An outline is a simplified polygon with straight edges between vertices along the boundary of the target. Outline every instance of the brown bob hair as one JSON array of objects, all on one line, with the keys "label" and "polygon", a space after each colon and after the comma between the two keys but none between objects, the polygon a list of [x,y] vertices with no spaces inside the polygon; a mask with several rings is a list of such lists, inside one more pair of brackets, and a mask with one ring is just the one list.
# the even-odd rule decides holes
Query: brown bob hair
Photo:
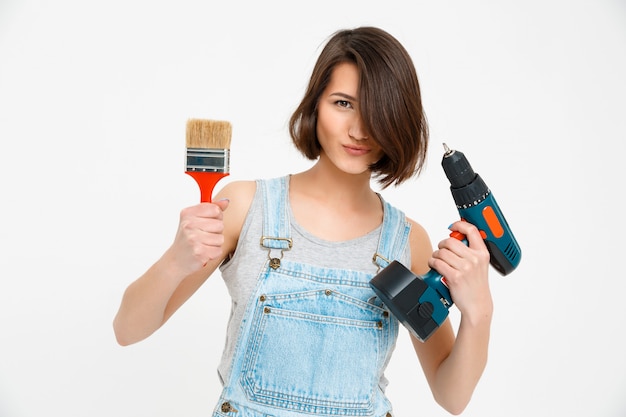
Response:
[{"label": "brown bob hair", "polygon": [[289,120],[289,132],[296,147],[306,158],[313,160],[319,157],[321,149],[316,132],[318,100],[329,81],[333,70],[338,64],[348,62],[356,64],[359,75],[359,106],[364,127],[371,138],[381,146],[385,156],[369,167],[383,189],[391,185],[398,185],[413,176],[419,175],[425,163],[428,143],[428,125],[422,106],[420,89],[415,67],[408,53],[398,40],[382,29],[369,26],[336,31],[325,45],[315,65],[304,98]]}]

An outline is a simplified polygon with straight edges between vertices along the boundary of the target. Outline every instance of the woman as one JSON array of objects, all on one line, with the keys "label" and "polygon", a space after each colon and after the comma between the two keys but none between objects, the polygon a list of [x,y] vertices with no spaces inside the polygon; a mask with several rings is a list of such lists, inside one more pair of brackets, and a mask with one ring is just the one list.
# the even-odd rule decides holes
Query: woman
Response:
[{"label": "woman", "polygon": [[451,414],[463,412],[486,365],[492,308],[488,279],[489,254],[475,226],[457,221],[450,228],[467,236],[468,246],[453,238],[444,239],[434,252],[424,228],[387,202],[369,186],[373,177],[383,186],[397,185],[420,172],[427,152],[428,130],[422,107],[418,81],[412,61],[403,46],[387,32],[370,26],[336,32],[327,42],[315,66],[304,98],[290,120],[290,133],[297,148],[315,163],[309,170],[275,179],[228,183],[211,202],[183,209],[174,243],[154,265],[127,288],[114,323],[117,340],[122,346],[141,341],[162,326],[218,267],[234,301],[219,373],[224,387],[214,416],[278,416],[319,415],[390,416],[392,408],[386,397],[384,371],[394,348],[399,325],[369,287],[369,280],[394,258],[421,275],[432,267],[445,276],[461,318],[456,337],[448,320],[425,342],[411,340],[435,400]]}]

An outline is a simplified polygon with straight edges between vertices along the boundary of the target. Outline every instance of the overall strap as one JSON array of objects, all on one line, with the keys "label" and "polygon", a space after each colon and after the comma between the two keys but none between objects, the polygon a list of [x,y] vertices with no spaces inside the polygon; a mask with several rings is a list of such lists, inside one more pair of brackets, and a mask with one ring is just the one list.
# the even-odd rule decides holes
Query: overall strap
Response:
[{"label": "overall strap", "polygon": [[411,226],[406,220],[405,215],[402,211],[390,205],[388,202],[384,201],[384,214],[383,223],[378,245],[377,251],[373,258],[373,262],[381,269],[385,268],[390,262],[401,258],[407,244]]},{"label": "overall strap", "polygon": [[288,214],[288,177],[284,176],[278,178],[259,180],[257,184],[261,186],[263,197],[263,234],[260,242],[261,246],[270,249],[288,250],[291,249],[292,243],[290,225],[290,220]]}]

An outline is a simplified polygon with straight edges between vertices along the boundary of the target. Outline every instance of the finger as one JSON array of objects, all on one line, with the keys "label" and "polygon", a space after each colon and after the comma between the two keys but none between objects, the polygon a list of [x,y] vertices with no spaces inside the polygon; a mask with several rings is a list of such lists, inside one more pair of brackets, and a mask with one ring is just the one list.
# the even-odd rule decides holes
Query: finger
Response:
[{"label": "finger", "polygon": [[[434,252],[432,256],[434,263],[438,265],[440,269],[443,263],[447,267],[457,270],[461,268],[463,264],[463,258],[459,254],[448,248],[445,247]],[[461,244],[464,249],[465,245]],[[443,273],[443,272],[438,270],[438,272]]]},{"label": "finger", "polygon": [[477,227],[470,223],[466,221],[457,221],[450,226],[450,230],[454,232],[458,232],[465,235],[467,242],[470,247],[479,247],[484,246],[483,238],[480,232]]},{"label": "finger", "polygon": [[214,204],[218,206],[221,210],[222,212],[226,210],[228,207],[230,202],[229,199],[225,198],[214,202]]},{"label": "finger", "polygon": [[218,219],[222,219],[223,207],[227,207],[228,203],[220,200],[219,204],[211,203],[207,202],[198,204],[184,209],[181,212],[181,218],[187,218],[191,219],[195,218]]},{"label": "finger", "polygon": [[[441,251],[447,251],[457,256],[462,258],[467,253],[468,249],[467,243],[456,238],[450,237],[439,242],[438,247]],[[465,236],[462,237],[465,239]]]},{"label": "finger", "polygon": [[193,226],[202,232],[209,234],[219,234],[223,233],[224,229],[224,225],[222,221],[218,219],[207,218],[200,218]]}]

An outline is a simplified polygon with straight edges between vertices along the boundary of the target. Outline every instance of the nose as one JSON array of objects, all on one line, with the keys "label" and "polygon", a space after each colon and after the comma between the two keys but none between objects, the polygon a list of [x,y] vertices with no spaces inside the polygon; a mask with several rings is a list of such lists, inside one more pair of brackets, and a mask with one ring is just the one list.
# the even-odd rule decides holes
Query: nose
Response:
[{"label": "nose", "polygon": [[348,134],[352,138],[356,140],[364,140],[368,139],[368,135],[366,130],[364,127],[360,116],[355,116],[349,128]]}]

